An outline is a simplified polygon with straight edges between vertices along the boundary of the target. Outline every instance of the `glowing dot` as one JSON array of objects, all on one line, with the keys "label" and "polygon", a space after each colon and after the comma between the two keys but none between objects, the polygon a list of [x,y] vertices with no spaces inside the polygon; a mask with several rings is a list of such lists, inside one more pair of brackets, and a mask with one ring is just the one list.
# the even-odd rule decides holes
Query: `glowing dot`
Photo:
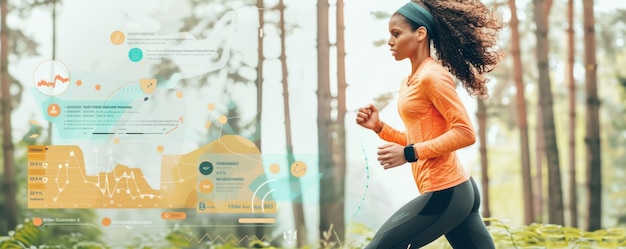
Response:
[{"label": "glowing dot", "polygon": [[100,84],[96,84],[95,86],[95,90],[98,91],[100,91],[102,87],[101,86]]},{"label": "glowing dot", "polygon": [[271,164],[269,170],[270,168],[270,172],[274,174],[276,174],[280,172],[280,167],[279,165],[274,163],[275,164]]},{"label": "glowing dot", "polygon": [[78,86],[81,86],[82,84],[82,80],[77,80],[75,84]]},{"label": "glowing dot", "polygon": [[117,137],[113,139],[113,141],[115,144],[119,144],[120,142],[120,138]]},{"label": "glowing dot", "polygon": [[179,91],[177,92],[176,93],[176,97],[180,99],[181,97],[182,99],[184,95],[183,92]]},{"label": "glowing dot", "polygon": [[164,147],[162,145],[158,145],[160,146],[157,146],[157,152],[159,153],[163,153],[164,151]]},{"label": "glowing dot", "polygon": [[206,122],[205,126],[207,130],[208,129],[211,127],[212,123],[209,121],[210,122]]},{"label": "glowing dot", "polygon": [[104,218],[103,218],[101,222],[103,226],[106,226],[104,227],[111,225],[111,219],[107,217],[106,217]]},{"label": "glowing dot", "polygon": [[207,106],[208,110],[212,111],[215,110],[215,104],[213,103],[209,103]]},{"label": "glowing dot", "polygon": [[218,118],[218,122],[223,125],[223,124],[227,123],[227,117],[225,116],[221,116]]},{"label": "glowing dot", "polygon": [[37,217],[33,217],[33,224],[38,227],[42,225],[43,224],[43,220],[41,218]]}]

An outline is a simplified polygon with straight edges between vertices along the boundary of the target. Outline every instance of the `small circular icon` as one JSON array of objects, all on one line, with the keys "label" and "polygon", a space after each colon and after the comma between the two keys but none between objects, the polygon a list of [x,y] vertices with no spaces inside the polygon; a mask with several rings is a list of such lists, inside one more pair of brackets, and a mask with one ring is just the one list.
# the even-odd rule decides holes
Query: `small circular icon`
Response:
[{"label": "small circular icon", "polygon": [[213,170],[213,166],[212,163],[206,161],[199,164],[199,170],[202,175],[207,175],[211,174]]},{"label": "small circular icon", "polygon": [[102,225],[106,227],[111,225],[112,221],[110,218],[106,217],[104,217],[101,221]]},{"label": "small circular icon", "polygon": [[143,52],[141,49],[137,48],[134,48],[130,49],[128,54],[129,58],[132,62],[139,62],[143,57]]},{"label": "small circular icon", "polygon": [[70,73],[69,68],[59,61],[55,60],[49,60],[44,62],[37,66],[33,74],[33,83],[36,89],[43,94],[49,96],[57,96],[62,94],[69,88],[70,84]]},{"label": "small circular icon", "polygon": [[299,178],[300,177],[304,176],[307,172],[307,164],[301,161],[297,161],[293,163],[290,168],[290,171],[292,175]]},{"label": "small circular icon", "polygon": [[110,38],[111,42],[116,45],[119,45],[123,43],[125,39],[125,36],[123,32],[119,31],[115,31],[111,34]]},{"label": "small circular icon", "polygon": [[56,117],[61,113],[61,109],[59,105],[57,104],[50,104],[47,109],[48,115],[51,117]]},{"label": "small circular icon", "polygon": [[203,179],[199,184],[198,188],[200,192],[207,194],[213,191],[214,187],[214,185],[212,181],[208,179]]}]

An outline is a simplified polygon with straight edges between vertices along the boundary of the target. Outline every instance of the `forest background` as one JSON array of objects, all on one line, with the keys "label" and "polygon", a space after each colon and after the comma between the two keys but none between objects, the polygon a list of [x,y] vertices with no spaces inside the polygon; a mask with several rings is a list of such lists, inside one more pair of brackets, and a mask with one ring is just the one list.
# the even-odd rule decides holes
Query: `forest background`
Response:
[{"label": "forest background", "polygon": [[[230,124],[234,133],[248,135],[265,153],[284,154],[288,164],[296,154],[316,154],[319,163],[312,168],[325,176],[314,191],[303,193],[302,200],[284,205],[281,215],[284,227],[297,229],[299,246],[320,240],[334,240],[325,232],[332,227],[338,241],[350,241],[350,224],[358,224],[373,231],[396,209],[419,194],[413,185],[408,166],[385,171],[376,164],[376,146],[384,141],[353,123],[356,108],[372,102],[383,109],[382,118],[396,127],[401,127],[394,103],[399,82],[409,71],[408,61],[395,62],[387,49],[387,18],[405,1],[297,1],[267,0],[152,2],[43,0],[38,1],[1,1],[2,35],[0,53],[2,96],[3,151],[2,184],[0,235],[4,235],[39,211],[26,209],[25,203],[26,145],[53,143],[54,138],[29,93],[33,68],[42,61],[51,59],[80,60],[93,71],[106,67],[109,51],[82,45],[94,43],[136,15],[151,15],[166,32],[184,32],[209,16],[199,35],[207,35],[226,11],[235,10],[238,19],[237,36],[227,67],[180,82],[180,90],[209,89],[225,94],[233,104],[224,111],[240,118]],[[622,180],[626,173],[626,76],[623,69],[626,64],[626,2],[605,0],[595,1],[512,1],[485,1],[505,23],[499,44],[508,56],[491,75],[490,97],[484,100],[471,97],[461,88],[459,92],[471,115],[480,138],[476,144],[459,151],[464,164],[480,184],[483,195],[482,214],[515,228],[535,223],[554,224],[590,231],[624,226],[626,222],[626,183]],[[169,76],[182,70],[174,63],[164,62],[146,70],[156,75]],[[108,241],[111,235],[96,229],[84,233],[91,241]],[[96,219],[99,211],[83,210],[85,217]],[[211,139],[211,128],[207,128],[206,141]],[[225,82],[220,85],[208,84],[213,81]]]}]

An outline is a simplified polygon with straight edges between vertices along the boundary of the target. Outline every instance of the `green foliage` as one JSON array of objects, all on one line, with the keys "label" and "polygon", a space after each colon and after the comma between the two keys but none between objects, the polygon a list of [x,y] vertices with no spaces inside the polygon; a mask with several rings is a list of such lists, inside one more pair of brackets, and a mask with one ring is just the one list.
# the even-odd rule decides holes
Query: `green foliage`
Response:
[{"label": "green foliage", "polygon": [[[24,224],[20,224],[13,231],[9,231],[8,236],[4,236],[0,237],[0,249],[19,248],[61,248],[84,249],[95,249],[108,248],[107,246],[95,241],[91,241],[91,236],[76,232],[60,235],[57,234],[51,235],[54,230],[35,226],[33,222],[27,219]],[[75,228],[74,230],[79,230]]]},{"label": "green foliage", "polygon": [[626,246],[626,229],[622,228],[617,228],[587,232],[581,230],[577,228],[548,224],[533,224],[515,229],[510,228],[502,222],[496,219],[484,219],[491,223],[489,230],[496,244],[496,248],[508,249],[529,248],[545,248],[549,249],[572,248],[599,248],[616,248],[619,246]]},{"label": "green foliage", "polygon": [[26,222],[28,223],[18,225],[13,231],[9,231],[8,236],[0,237],[0,249],[11,248],[27,248],[39,244],[41,241],[41,233],[39,229],[31,222]]},{"label": "green foliage", "polygon": [[[626,228],[615,228],[586,232],[576,228],[547,224],[533,224],[518,228],[511,228],[500,220],[486,217],[485,221],[489,223],[488,228],[498,249],[528,249],[533,248],[558,249],[573,248],[586,249],[605,249],[626,247]],[[0,237],[0,249],[25,248],[59,248],[90,249],[111,248],[105,244],[93,241],[79,233],[74,233],[64,236],[55,243],[45,242],[44,229],[36,226],[28,220],[6,236]],[[165,249],[203,248],[212,249],[232,249],[255,248],[278,249],[266,241],[254,240],[242,247],[239,242],[232,240],[224,243],[216,244],[209,242],[202,244],[194,243],[190,240],[191,234],[187,230],[175,228],[156,241],[155,246],[147,245],[130,245],[126,248],[135,248],[150,249],[154,248]],[[333,240],[335,232],[332,226],[327,230],[322,232],[322,239],[315,245],[305,246],[301,249],[319,248],[330,249],[354,249],[363,248],[371,239],[374,232],[364,225],[355,223],[349,226],[349,241],[344,242]],[[423,248],[430,249],[446,249],[451,248],[444,236]]]}]

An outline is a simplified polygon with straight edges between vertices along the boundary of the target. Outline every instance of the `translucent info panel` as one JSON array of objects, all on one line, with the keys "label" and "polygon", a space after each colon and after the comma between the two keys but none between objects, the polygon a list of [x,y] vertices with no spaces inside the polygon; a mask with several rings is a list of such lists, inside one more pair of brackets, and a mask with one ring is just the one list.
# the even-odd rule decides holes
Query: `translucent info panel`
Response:
[{"label": "translucent info panel", "polygon": [[[27,206],[38,214],[33,220],[43,229],[61,225],[97,227],[105,237],[116,238],[128,229],[144,229],[160,239],[164,239],[163,234],[179,232],[186,243],[196,244],[235,241],[244,244],[255,239],[269,240],[271,235],[286,233],[291,241],[297,233],[289,227],[280,227],[281,204],[291,213],[291,204],[306,190],[316,188],[320,176],[308,168],[316,163],[314,154],[288,156],[284,153],[265,154],[261,150],[261,114],[258,58],[260,33],[257,7],[238,1],[64,1],[62,13],[58,13],[56,58],[41,60],[32,70],[31,103],[51,130],[51,141],[28,147]],[[109,243],[127,246],[134,240],[111,239]],[[85,220],[80,210],[93,210],[95,218]],[[66,210],[62,217],[52,210]],[[186,227],[185,234],[175,228]]]}]

